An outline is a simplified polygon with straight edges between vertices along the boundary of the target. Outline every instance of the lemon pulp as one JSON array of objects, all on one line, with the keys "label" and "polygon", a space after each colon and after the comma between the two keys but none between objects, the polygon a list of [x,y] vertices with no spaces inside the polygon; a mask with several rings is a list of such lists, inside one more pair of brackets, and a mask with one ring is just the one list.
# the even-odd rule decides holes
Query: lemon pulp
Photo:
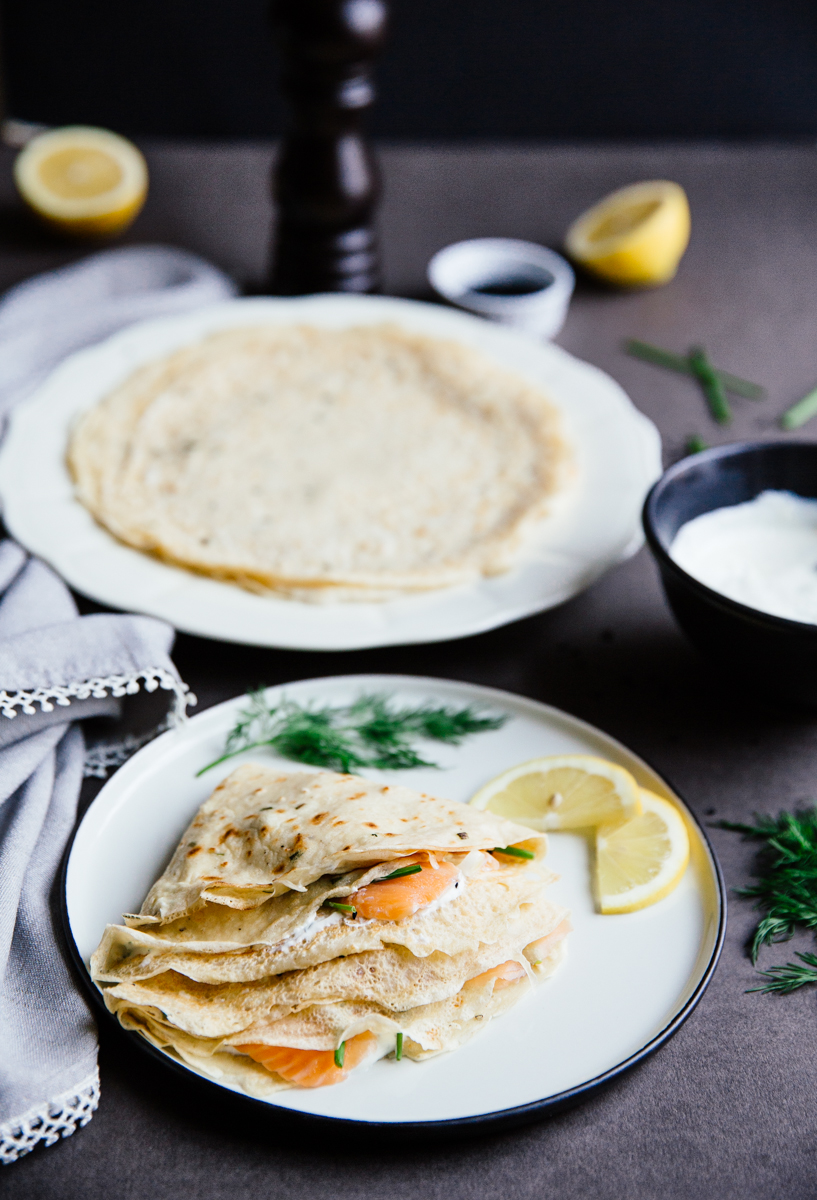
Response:
[{"label": "lemon pulp", "polygon": [[602,242],[610,238],[615,238],[632,233],[658,209],[658,201],[652,201],[647,203],[639,203],[625,207],[613,212],[600,220],[597,226],[588,233],[588,239],[592,242]]},{"label": "lemon pulp", "polygon": [[599,906],[602,913],[627,913],[646,907],[665,897],[676,887],[684,873],[689,860],[689,839],[685,823],[677,808],[669,801],[641,788],[642,811],[624,821],[603,824],[596,830],[596,883]]},{"label": "lemon pulp", "polygon": [[65,232],[91,236],[116,233],[127,227],[139,212],[145,200],[148,182],[147,167],[139,150],[125,138],[106,130],[80,126],[47,131],[34,137],[19,154],[14,167],[15,182],[23,199],[41,219]]},{"label": "lemon pulp", "polygon": [[62,199],[91,198],[112,190],[121,183],[123,175],[122,169],[111,155],[97,148],[78,146],[57,151],[39,164],[39,176],[45,188]]},{"label": "lemon pulp", "polygon": [[587,828],[606,822],[623,820],[641,811],[639,788],[630,773],[618,765],[587,755],[563,755],[539,758],[510,769],[485,785],[470,801],[475,807],[486,809],[539,831]]}]

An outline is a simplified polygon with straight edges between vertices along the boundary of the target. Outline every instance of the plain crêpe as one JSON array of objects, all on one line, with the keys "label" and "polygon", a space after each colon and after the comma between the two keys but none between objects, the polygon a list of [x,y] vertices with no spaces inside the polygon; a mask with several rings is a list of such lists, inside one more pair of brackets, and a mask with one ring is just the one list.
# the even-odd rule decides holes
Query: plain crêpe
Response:
[{"label": "plain cr\u00eape", "polygon": [[368,600],[460,583],[509,570],[565,480],[568,454],[559,434],[559,416],[542,392],[470,347],[380,324],[339,330],[269,325],[223,331],[141,368],[81,418],[70,441],[69,462],[79,498],[101,524],[125,543],[174,563],[251,588],[312,600]]}]

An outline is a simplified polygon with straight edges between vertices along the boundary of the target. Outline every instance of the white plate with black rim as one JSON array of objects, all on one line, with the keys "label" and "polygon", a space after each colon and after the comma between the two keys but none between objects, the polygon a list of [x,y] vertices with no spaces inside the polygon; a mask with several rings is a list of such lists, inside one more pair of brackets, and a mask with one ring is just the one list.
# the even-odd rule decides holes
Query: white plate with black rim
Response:
[{"label": "white plate with black rim", "polygon": [[[461,1049],[421,1063],[384,1059],[332,1088],[285,1090],[270,1101],[246,1098],[257,1110],[281,1111],[361,1127],[438,1131],[484,1124],[506,1125],[531,1119],[587,1095],[661,1046],[693,1011],[714,971],[723,941],[726,911],[724,883],[705,833],[676,792],[642,760],[603,732],[557,709],[501,691],[451,681],[397,676],[346,676],[297,682],[267,691],[270,702],[285,696],[301,704],[342,705],[366,693],[381,693],[401,704],[472,706],[507,719],[500,729],[473,735],[458,747],[425,742],[421,747],[440,767],[365,774],[463,801],[504,768],[541,755],[570,752],[595,754],[625,766],[642,785],[675,801],[688,821],[692,859],[683,880],[671,895],[652,907],[628,915],[602,916],[593,909],[588,841],[580,834],[551,834],[548,863],[561,877],[551,890],[554,899],[570,908],[574,927],[561,970]],[[246,696],[212,708],[143,748],[107,782],[84,816],[67,857],[64,879],[64,915],[75,958],[107,1019],[112,1020],[88,975],[88,963],[107,923],[118,923],[123,912],[137,911],[152,882],[160,874],[194,811],[221,779],[243,760],[284,762],[265,750],[248,751],[197,778],[196,771],[219,756]],[[127,1034],[158,1059],[191,1077],[195,1071],[131,1033]],[[214,1100],[228,1088],[199,1076]]]},{"label": "white plate with black rim", "polygon": [[[164,618],[182,632],[252,645],[335,650],[444,640],[474,634],[554,606],[587,587],[613,565],[635,552],[643,542],[640,513],[648,489],[661,473],[660,437],[654,425],[635,408],[621,387],[605,373],[549,343],[441,306],[391,298],[332,295],[289,299],[243,298],[185,315],[143,322],[67,359],[36,392],[13,412],[0,456],[0,496],[6,526],[19,542],[51,564],[72,587],[102,604]],[[65,460],[69,432],[76,419],[142,365],[222,329],[268,323],[278,325],[302,322],[333,329],[386,321],[416,333],[452,339],[476,349],[545,390],[562,415],[565,437],[573,449],[577,472],[515,568],[502,575],[386,602],[313,604],[259,594],[167,564],[119,542],[96,522],[76,498]]]}]

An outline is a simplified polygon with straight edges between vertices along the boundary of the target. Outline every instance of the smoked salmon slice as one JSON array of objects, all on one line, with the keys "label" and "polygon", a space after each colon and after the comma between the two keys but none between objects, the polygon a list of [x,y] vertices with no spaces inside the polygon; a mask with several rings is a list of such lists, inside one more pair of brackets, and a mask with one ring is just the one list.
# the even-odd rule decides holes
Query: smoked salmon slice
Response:
[{"label": "smoked salmon slice", "polygon": [[525,969],[517,960],[507,960],[507,961],[471,979],[469,983],[475,983],[481,986],[493,980],[495,991],[516,982],[526,975]]},{"label": "smoked salmon slice", "polygon": [[334,1050],[315,1051],[258,1044],[244,1044],[236,1046],[238,1050],[288,1081],[303,1087],[319,1087],[339,1083],[375,1049],[377,1040],[373,1034],[365,1032],[346,1041],[343,1068],[336,1067]]},{"label": "smoked salmon slice", "polygon": [[404,875],[395,879],[372,882],[343,899],[345,903],[354,906],[358,916],[364,918],[396,921],[412,915],[442,895],[451,885],[459,874],[457,867],[447,862],[440,862],[434,867],[427,857],[419,854],[400,861],[399,870],[417,864],[422,868],[413,874]]},{"label": "smoked salmon slice", "polygon": [[573,930],[569,919],[565,918],[550,934],[528,945],[525,949],[526,957],[534,964],[543,960],[567,934]]}]

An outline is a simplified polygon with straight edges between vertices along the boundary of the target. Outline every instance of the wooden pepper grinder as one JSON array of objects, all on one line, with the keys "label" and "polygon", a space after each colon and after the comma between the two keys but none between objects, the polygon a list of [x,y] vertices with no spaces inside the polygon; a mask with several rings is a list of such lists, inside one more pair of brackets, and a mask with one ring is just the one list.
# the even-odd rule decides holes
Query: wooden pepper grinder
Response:
[{"label": "wooden pepper grinder", "polygon": [[379,173],[373,150],[361,130],[362,116],[375,99],[370,67],[385,38],[387,12],[384,0],[273,0],[273,16],[279,30],[284,63],[283,84],[294,114],[274,175],[273,192],[277,208],[277,234],[270,285],[273,293],[291,295],[325,291],[369,293],[380,289],[379,251],[373,221],[380,192]]}]

